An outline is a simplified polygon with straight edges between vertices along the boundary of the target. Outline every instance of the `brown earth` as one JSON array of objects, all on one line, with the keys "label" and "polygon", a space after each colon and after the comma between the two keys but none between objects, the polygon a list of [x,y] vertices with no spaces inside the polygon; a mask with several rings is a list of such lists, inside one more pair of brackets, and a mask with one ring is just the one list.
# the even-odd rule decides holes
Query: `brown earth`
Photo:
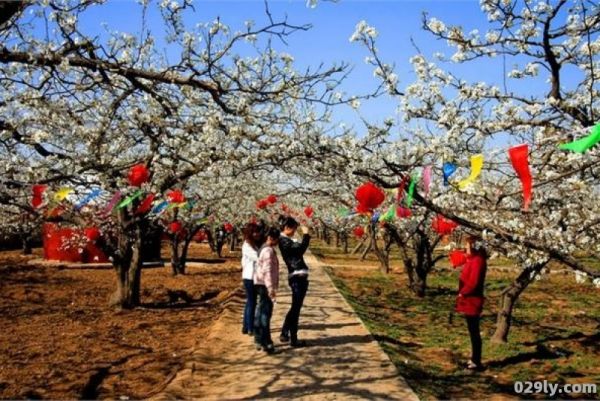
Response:
[{"label": "brown earth", "polygon": [[[232,254],[218,261],[205,245],[192,245],[191,258],[204,258],[189,267],[189,275],[173,277],[168,267],[144,269],[142,276],[142,307],[131,311],[118,311],[107,306],[107,301],[116,284],[113,269],[86,269],[55,266],[27,265],[29,259],[14,252],[0,252],[0,328],[0,399],[40,398],[51,399],[101,398],[108,399],[139,399],[149,397],[163,389],[181,367],[186,355],[204,339],[208,329],[221,312],[223,303],[240,285],[239,255]],[[183,295],[189,301],[184,301],[175,294]]]}]

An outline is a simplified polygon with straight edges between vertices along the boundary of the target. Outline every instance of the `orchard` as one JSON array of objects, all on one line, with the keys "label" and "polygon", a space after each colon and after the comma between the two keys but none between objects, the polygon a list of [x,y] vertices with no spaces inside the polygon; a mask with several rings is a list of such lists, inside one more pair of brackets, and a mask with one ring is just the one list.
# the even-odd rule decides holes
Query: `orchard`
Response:
[{"label": "orchard", "polygon": [[[295,360],[285,361],[287,351],[295,354],[312,384],[301,395],[396,399],[375,383],[367,384],[370,393],[341,389],[360,380],[352,377],[327,387],[317,367],[332,364],[330,371],[344,370],[337,364],[358,335],[341,330],[339,341],[316,340],[331,337],[330,328],[344,330],[329,302],[341,295],[373,345],[393,367],[396,385],[421,399],[479,399],[495,397],[552,398],[546,390],[525,394],[515,383],[541,381],[573,385],[600,384],[599,326],[600,264],[600,7],[593,1],[485,0],[453,3],[316,1],[284,3],[263,1],[214,3],[196,0],[106,2],[93,0],[0,1],[0,269],[4,328],[0,394],[3,399],[192,398],[294,398],[294,382],[250,391],[263,375],[283,376]],[[246,247],[253,245],[258,265],[276,227],[279,246],[273,245],[281,271],[270,331],[279,330],[278,310],[296,306],[294,275],[324,274],[310,283],[299,328],[308,338],[306,351],[284,345],[288,314],[276,353],[264,361],[271,370],[248,381],[248,393],[223,383],[225,376],[207,371],[253,370],[256,356],[245,358],[243,367],[231,362],[234,355],[254,352],[254,345],[238,339],[244,298]],[[283,240],[296,235],[296,247],[306,245],[307,270],[297,268],[284,253]],[[566,393],[566,399],[599,397],[594,390]],[[222,348],[224,357],[218,365],[204,353]],[[185,373],[203,374],[198,392]],[[323,347],[322,360],[311,361],[311,347]],[[356,354],[357,366],[373,357]]]}]

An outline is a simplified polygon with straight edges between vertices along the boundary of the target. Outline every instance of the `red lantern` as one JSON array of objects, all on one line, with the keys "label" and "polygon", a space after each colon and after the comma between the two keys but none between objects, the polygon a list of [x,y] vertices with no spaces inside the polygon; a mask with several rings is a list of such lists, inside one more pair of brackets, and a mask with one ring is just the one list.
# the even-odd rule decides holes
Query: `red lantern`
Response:
[{"label": "red lantern", "polygon": [[172,190],[167,194],[167,198],[170,203],[181,203],[185,202],[185,197],[181,190]]},{"label": "red lantern", "polygon": [[452,267],[456,268],[466,263],[466,253],[461,250],[454,250],[449,253],[450,264],[451,262]]},{"label": "red lantern", "polygon": [[129,184],[132,186],[139,187],[144,183],[148,181],[150,177],[149,171],[146,166],[142,164],[139,164],[132,167],[129,172],[128,177]]},{"label": "red lantern", "polygon": [[84,233],[85,237],[87,237],[88,240],[93,242],[99,239],[101,235],[101,233],[99,229],[95,227],[89,227],[84,229]]},{"label": "red lantern", "polygon": [[275,204],[277,201],[277,196],[273,194],[272,194],[267,197],[267,198],[268,203],[271,204]]},{"label": "red lantern", "polygon": [[450,235],[458,226],[458,224],[451,220],[444,218],[444,216],[438,214],[432,221],[432,229],[440,235]]},{"label": "red lantern", "polygon": [[266,208],[269,204],[268,200],[264,199],[260,199],[256,204],[256,207],[261,210]]},{"label": "red lantern", "polygon": [[233,226],[231,223],[228,222],[224,224],[224,227],[223,225],[225,231],[229,233],[233,232],[234,227]]},{"label": "red lantern", "polygon": [[401,207],[403,206],[398,206],[396,210],[396,216],[400,218],[407,218],[411,216],[412,214],[411,210],[409,208]]},{"label": "red lantern", "polygon": [[207,235],[205,231],[203,230],[199,230],[194,237],[194,240],[197,242],[202,242],[206,240],[207,239]]},{"label": "red lantern", "polygon": [[355,193],[355,197],[359,203],[359,208],[357,208],[357,212],[359,209],[362,211],[366,210],[371,211],[381,205],[385,199],[385,194],[383,190],[371,182],[367,182],[358,188]]},{"label": "red lantern", "polygon": [[176,221],[171,222],[168,227],[169,232],[175,234],[181,231],[183,227],[183,225],[180,221],[176,220]]},{"label": "red lantern", "polygon": [[354,228],[353,233],[354,234],[356,238],[360,239],[361,238],[365,235],[365,231],[363,227],[361,226],[359,226]]},{"label": "red lantern", "polygon": [[308,206],[304,208],[304,214],[307,216],[305,217],[311,218],[313,216],[314,210],[311,206]]},{"label": "red lantern", "polygon": [[134,213],[138,214],[142,214],[146,213],[150,210],[152,206],[152,202],[153,202],[155,198],[155,194],[150,194],[146,196],[146,197],[140,204]]}]

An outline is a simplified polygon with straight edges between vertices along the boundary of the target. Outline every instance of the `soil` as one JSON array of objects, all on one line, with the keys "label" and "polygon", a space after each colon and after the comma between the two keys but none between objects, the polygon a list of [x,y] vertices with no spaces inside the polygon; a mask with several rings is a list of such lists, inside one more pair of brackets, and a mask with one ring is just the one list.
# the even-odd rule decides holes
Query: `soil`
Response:
[{"label": "soil", "polygon": [[202,342],[211,325],[221,313],[223,301],[240,288],[239,255],[226,253],[223,259],[216,259],[206,245],[192,244],[190,257],[200,262],[189,267],[188,275],[172,277],[169,266],[144,269],[142,276],[142,307],[132,310],[118,310],[108,307],[108,299],[115,286],[115,272],[111,269],[74,268],[63,266],[28,265],[28,259],[39,258],[41,250],[36,249],[32,257],[21,257],[18,252],[0,252],[0,325],[3,329],[0,333],[0,399],[139,399],[149,397],[163,389],[180,369],[187,355]]}]

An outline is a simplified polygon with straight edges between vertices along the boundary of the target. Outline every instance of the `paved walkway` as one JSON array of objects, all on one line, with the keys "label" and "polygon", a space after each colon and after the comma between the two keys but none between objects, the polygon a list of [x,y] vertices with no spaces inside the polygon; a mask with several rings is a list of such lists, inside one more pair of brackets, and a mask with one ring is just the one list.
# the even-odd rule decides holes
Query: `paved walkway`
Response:
[{"label": "paved walkway", "polygon": [[[348,400],[419,400],[415,394],[398,374],[394,366],[337,290],[319,262],[311,255],[307,255],[307,262],[311,268],[309,289],[301,316],[299,337],[308,341],[308,347],[297,349],[279,343],[278,336],[284,317],[290,305],[290,295],[286,279],[282,280],[272,322],[273,338],[279,353],[270,356],[255,350],[252,338],[241,334],[241,319],[243,303],[239,296],[232,300],[204,343],[200,343],[185,366],[163,392],[154,397],[155,400],[180,399],[230,400],[257,399]],[[286,277],[282,269],[282,278]]]}]

